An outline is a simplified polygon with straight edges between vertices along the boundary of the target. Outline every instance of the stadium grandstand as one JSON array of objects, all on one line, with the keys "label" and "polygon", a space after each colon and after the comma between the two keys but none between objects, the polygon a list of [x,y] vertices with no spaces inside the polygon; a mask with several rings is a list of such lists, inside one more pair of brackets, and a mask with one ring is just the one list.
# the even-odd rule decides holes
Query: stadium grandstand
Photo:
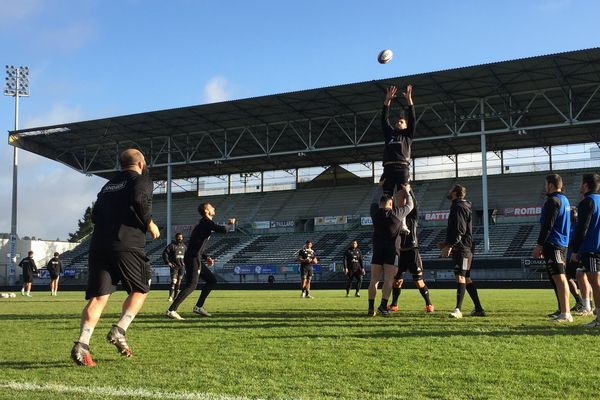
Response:
[{"label": "stadium grandstand", "polygon": [[[320,262],[315,279],[332,283],[341,280],[342,253],[353,238],[358,240],[368,265],[371,249],[371,231],[369,213],[372,192],[381,173],[382,138],[380,120],[385,88],[392,84],[401,87],[412,82],[418,122],[418,134],[413,145],[412,180],[421,220],[420,243],[428,281],[453,280],[450,263],[438,258],[437,242],[443,241],[449,204],[444,195],[456,182],[466,186],[474,209],[475,265],[473,276],[480,280],[542,280],[536,261],[529,258],[538,234],[544,176],[550,171],[557,171],[564,177],[566,194],[574,205],[579,201],[578,188],[582,173],[596,170],[600,164],[600,48],[576,51],[381,80],[231,101],[8,132],[10,144],[54,160],[84,173],[107,177],[117,169],[117,155],[123,148],[136,147],[145,152],[155,184],[154,216],[165,240],[147,244],[158,284],[167,282],[168,270],[161,261],[161,251],[177,231],[187,237],[198,218],[197,206],[208,201],[217,208],[216,222],[223,222],[229,217],[237,218],[236,232],[212,237],[207,251],[217,260],[215,271],[226,282],[265,282],[270,274],[279,282],[298,281],[295,255],[307,239],[311,239]],[[63,255],[63,262],[77,272],[78,280],[86,280],[88,244],[85,240],[79,246]]]}]

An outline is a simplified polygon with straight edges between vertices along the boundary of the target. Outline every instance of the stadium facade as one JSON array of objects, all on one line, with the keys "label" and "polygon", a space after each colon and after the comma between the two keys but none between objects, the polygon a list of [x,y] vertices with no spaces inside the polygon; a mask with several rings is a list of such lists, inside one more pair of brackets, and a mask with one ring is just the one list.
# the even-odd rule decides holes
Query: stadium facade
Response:
[{"label": "stadium facade", "polygon": [[[135,146],[146,154],[157,191],[166,191],[156,197],[156,214],[168,240],[177,229],[193,224],[196,218],[191,211],[201,198],[219,203],[221,218],[231,211],[244,223],[228,245],[222,245],[223,273],[238,275],[257,266],[263,271],[271,271],[271,264],[243,264],[241,255],[273,251],[292,238],[319,235],[330,252],[339,252],[343,242],[356,233],[368,240],[368,227],[361,223],[369,193],[379,172],[383,144],[380,129],[381,108],[385,86],[414,84],[419,133],[413,145],[413,173],[421,206],[424,230],[431,229],[424,241],[443,235],[444,206],[439,197],[460,176],[460,160],[469,155],[480,175],[467,179],[479,216],[477,253],[498,260],[508,257],[509,242],[501,255],[496,237],[526,243],[535,231],[537,206],[542,203],[538,192],[527,198],[522,196],[544,173],[528,173],[517,176],[506,169],[505,154],[526,149],[538,149],[532,156],[542,172],[558,169],[556,164],[564,148],[574,145],[582,147],[589,160],[577,169],[598,167],[598,158],[592,154],[600,142],[600,48],[583,50],[421,74],[233,101],[20,130],[8,133],[10,144],[62,163],[83,173],[107,177],[117,169],[117,157],[121,149]],[[292,191],[269,193],[264,179],[274,171],[283,171],[293,178]],[[454,168],[455,176],[440,180],[418,178],[437,169],[424,161],[437,157],[445,159]],[[221,177],[225,195],[207,197],[202,183],[216,176]],[[312,168],[320,171],[311,182],[301,183],[301,172]],[[497,218],[514,226],[501,233],[490,223]],[[234,195],[236,182],[246,189],[249,179],[254,193]],[[173,193],[173,182],[186,182],[190,192]],[[355,174],[342,166],[363,165],[362,173]],[[500,177],[488,177],[490,161]],[[280,271],[292,271],[291,265],[277,265]],[[323,275],[323,279],[334,278],[335,270]],[[254,209],[239,206],[252,203],[259,205]],[[489,179],[500,185],[489,190]],[[507,193],[513,191],[517,200],[512,202]],[[178,204],[176,216],[172,213],[174,201]],[[335,194],[352,204],[348,207]],[[239,213],[254,217],[250,220]],[[578,161],[572,155],[568,161]]]}]

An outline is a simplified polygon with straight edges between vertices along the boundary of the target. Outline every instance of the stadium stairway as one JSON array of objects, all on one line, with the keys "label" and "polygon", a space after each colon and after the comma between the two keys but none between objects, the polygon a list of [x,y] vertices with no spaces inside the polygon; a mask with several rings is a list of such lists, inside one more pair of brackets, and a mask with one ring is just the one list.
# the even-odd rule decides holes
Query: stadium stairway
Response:
[{"label": "stadium stairway", "polygon": [[211,254],[215,254],[215,257],[217,265],[224,266],[230,263],[231,259],[243,249],[258,239],[257,237],[240,237],[237,244],[229,248],[221,253],[209,253]]}]

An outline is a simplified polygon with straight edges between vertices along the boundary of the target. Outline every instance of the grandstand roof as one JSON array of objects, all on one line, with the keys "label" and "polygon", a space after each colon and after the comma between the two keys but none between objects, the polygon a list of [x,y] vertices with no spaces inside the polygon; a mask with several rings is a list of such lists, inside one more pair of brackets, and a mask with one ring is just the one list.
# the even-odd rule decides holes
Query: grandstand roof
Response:
[{"label": "grandstand roof", "polygon": [[402,86],[413,83],[418,122],[418,136],[413,146],[413,157],[456,154],[480,151],[480,134],[486,133],[488,150],[497,150],[600,141],[600,47],[582,50],[379,80],[202,105],[27,129],[9,133],[9,143],[48,158],[56,160],[84,173],[106,176],[115,169],[118,151],[131,146],[140,148],[146,155],[155,180],[165,179],[170,147],[173,178],[181,178],[267,170],[373,161],[381,159],[383,145],[379,120],[385,87],[392,84]]}]

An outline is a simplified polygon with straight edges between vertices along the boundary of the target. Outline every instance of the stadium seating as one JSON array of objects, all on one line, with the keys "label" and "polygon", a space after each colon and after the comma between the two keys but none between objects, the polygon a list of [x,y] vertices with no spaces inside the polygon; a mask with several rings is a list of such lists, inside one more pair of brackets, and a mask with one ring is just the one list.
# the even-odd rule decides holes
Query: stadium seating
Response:
[{"label": "stadium seating", "polygon": [[[305,226],[300,224],[294,229],[252,231],[246,228],[254,221],[306,221],[321,216],[368,216],[374,184],[356,184],[351,186],[327,187],[309,187],[295,190],[199,197],[194,193],[174,193],[173,198],[173,210],[172,220],[174,225],[193,225],[198,219],[197,206],[203,202],[211,202],[217,209],[216,222],[223,222],[229,217],[236,217],[241,231],[224,235],[214,234],[208,245],[207,253],[217,260],[217,271],[226,279],[237,280],[233,272],[236,265],[269,265],[282,266],[297,265],[295,256],[307,239],[312,239],[321,264],[327,268],[335,263],[340,264],[345,250],[353,238],[358,240],[366,262],[370,262],[372,243],[370,226],[362,226],[354,219],[346,225],[321,227],[313,232],[304,232]],[[492,175],[488,177],[489,208],[498,210],[497,219],[491,223],[489,233],[490,253],[484,254],[483,228],[475,214],[474,237],[476,259],[520,259],[529,257],[539,232],[539,215],[521,216],[502,215],[505,208],[542,206],[545,198],[542,192],[545,172],[521,174]],[[482,208],[481,177],[467,177],[412,182],[421,213],[447,210],[450,204],[445,196],[449,188],[458,183],[468,187],[468,199],[472,202],[475,213]],[[419,239],[422,257],[426,261],[436,261],[439,257],[437,243],[445,240],[445,221],[420,221]],[[64,264],[79,269],[85,277],[89,244],[87,240],[74,250],[63,255]],[[576,204],[579,197],[578,190],[582,171],[561,172],[565,185],[565,192],[572,204]],[[154,218],[165,234],[166,210],[166,196],[156,195],[154,201]],[[166,244],[165,240],[147,243],[147,251],[154,266],[162,266],[161,254]]]}]

